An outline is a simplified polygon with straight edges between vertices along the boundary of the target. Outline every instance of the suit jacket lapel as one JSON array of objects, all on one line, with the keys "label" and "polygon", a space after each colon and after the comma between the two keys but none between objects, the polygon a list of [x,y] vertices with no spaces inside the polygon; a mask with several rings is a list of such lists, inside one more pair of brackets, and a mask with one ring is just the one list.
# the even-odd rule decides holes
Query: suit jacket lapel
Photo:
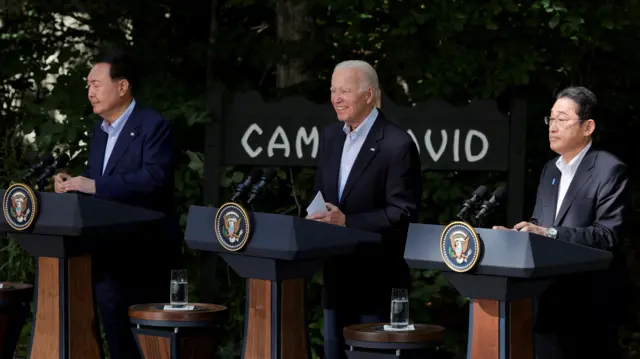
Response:
[{"label": "suit jacket lapel", "polygon": [[558,226],[561,222],[579,191],[590,178],[592,175],[591,170],[595,164],[595,153],[589,151],[585,156],[580,164],[568,189],[562,203],[554,222],[554,226]]},{"label": "suit jacket lapel", "polygon": [[93,155],[88,159],[92,171],[89,175],[93,178],[101,176],[104,163],[104,158],[107,140],[108,138],[107,134],[102,130],[99,123],[94,131],[93,130],[94,136],[90,139],[93,150],[89,153]]},{"label": "suit jacket lapel", "polygon": [[117,162],[126,151],[131,143],[138,135],[137,129],[140,125],[140,121],[136,105],[133,110],[121,131],[115,144],[104,172],[104,175],[109,175],[113,170]]},{"label": "suit jacket lapel", "polygon": [[346,136],[341,127],[338,135],[332,138],[329,144],[330,150],[326,165],[327,169],[324,175],[325,177],[324,181],[327,183],[326,193],[324,195],[325,201],[337,205],[338,201],[338,182],[342,151]]},{"label": "suit jacket lapel", "polygon": [[367,136],[357,156],[353,166],[350,172],[345,185],[340,202],[341,205],[348,196],[358,179],[365,170],[369,164],[379,152],[379,145],[378,143],[383,137],[384,120],[380,113],[379,113],[377,118]]}]

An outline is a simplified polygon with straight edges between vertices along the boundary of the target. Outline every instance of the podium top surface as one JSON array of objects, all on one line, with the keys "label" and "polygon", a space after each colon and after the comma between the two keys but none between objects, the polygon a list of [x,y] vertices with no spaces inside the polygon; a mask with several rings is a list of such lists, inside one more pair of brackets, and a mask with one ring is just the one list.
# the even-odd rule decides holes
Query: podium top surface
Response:
[{"label": "podium top surface", "polygon": [[220,245],[215,233],[215,218],[218,208],[198,206],[190,206],[185,234],[185,241],[191,249],[275,259],[288,260],[319,259],[336,255],[352,253],[360,243],[377,243],[382,239],[379,234],[351,228],[347,228],[318,222],[294,216],[256,212],[249,214],[252,219],[252,234],[247,244],[242,250],[235,252],[228,251]]},{"label": "podium top surface", "polygon": [[[6,219],[2,215],[0,231],[11,233],[37,234],[63,236],[82,236],[96,234],[116,233],[123,231],[129,231],[137,226],[162,220],[166,216],[163,213],[129,205],[80,194],[61,194],[50,192],[36,192],[39,204],[39,210],[33,226],[29,229],[24,231],[16,231],[6,223]],[[3,188],[0,192],[0,199],[4,196],[5,191]]]},{"label": "podium top surface", "polygon": [[[610,252],[558,240],[535,234],[510,230],[495,230],[483,228],[475,228],[481,243],[482,253],[476,265],[468,274],[473,274],[520,278],[539,278],[593,271],[604,270],[608,268],[613,256]],[[440,240],[445,226],[413,223],[409,226],[408,236],[404,256],[406,262],[412,268],[451,271],[442,260],[440,248]]]}]

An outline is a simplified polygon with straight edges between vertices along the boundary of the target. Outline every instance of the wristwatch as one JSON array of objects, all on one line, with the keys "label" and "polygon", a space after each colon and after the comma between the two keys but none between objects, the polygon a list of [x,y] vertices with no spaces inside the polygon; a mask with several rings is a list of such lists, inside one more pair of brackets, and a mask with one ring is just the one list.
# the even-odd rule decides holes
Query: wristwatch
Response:
[{"label": "wristwatch", "polygon": [[558,234],[556,229],[552,227],[548,227],[546,231],[546,236],[556,239]]}]

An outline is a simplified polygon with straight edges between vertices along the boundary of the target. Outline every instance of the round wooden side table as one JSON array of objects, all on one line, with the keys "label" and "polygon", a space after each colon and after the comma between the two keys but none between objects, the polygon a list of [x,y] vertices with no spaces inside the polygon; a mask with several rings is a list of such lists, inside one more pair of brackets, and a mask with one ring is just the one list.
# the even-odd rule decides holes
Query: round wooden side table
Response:
[{"label": "round wooden side table", "polygon": [[190,306],[194,306],[194,310],[164,310],[165,303],[154,303],[130,306],[128,311],[131,323],[135,325],[132,330],[143,359],[209,359],[214,357],[218,345],[216,332],[227,309],[223,306],[214,304],[194,303],[189,303]]},{"label": "round wooden side table", "polygon": [[348,359],[411,359],[415,358],[426,359],[438,358],[437,345],[442,343],[444,339],[445,328],[437,325],[413,324],[415,329],[406,331],[384,331],[384,325],[389,323],[373,323],[371,324],[360,324],[348,326],[343,329],[345,344],[350,347],[346,351]]},{"label": "round wooden side table", "polygon": [[12,282],[0,282],[0,358],[13,358],[20,335],[30,311],[30,304],[33,298],[34,289],[32,285]]}]

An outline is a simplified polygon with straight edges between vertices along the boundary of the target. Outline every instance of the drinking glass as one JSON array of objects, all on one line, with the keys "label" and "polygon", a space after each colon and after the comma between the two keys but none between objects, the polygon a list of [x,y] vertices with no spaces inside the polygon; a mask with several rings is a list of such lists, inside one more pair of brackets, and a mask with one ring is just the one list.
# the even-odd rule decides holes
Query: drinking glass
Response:
[{"label": "drinking glass", "polygon": [[390,322],[391,328],[398,329],[403,329],[408,327],[409,321],[409,306],[408,289],[404,288],[392,288],[391,303]]},{"label": "drinking glass", "polygon": [[184,269],[180,269],[176,270],[172,270],[171,273],[170,298],[170,302],[171,306],[176,307],[184,307],[188,302],[188,290],[187,271]]}]

